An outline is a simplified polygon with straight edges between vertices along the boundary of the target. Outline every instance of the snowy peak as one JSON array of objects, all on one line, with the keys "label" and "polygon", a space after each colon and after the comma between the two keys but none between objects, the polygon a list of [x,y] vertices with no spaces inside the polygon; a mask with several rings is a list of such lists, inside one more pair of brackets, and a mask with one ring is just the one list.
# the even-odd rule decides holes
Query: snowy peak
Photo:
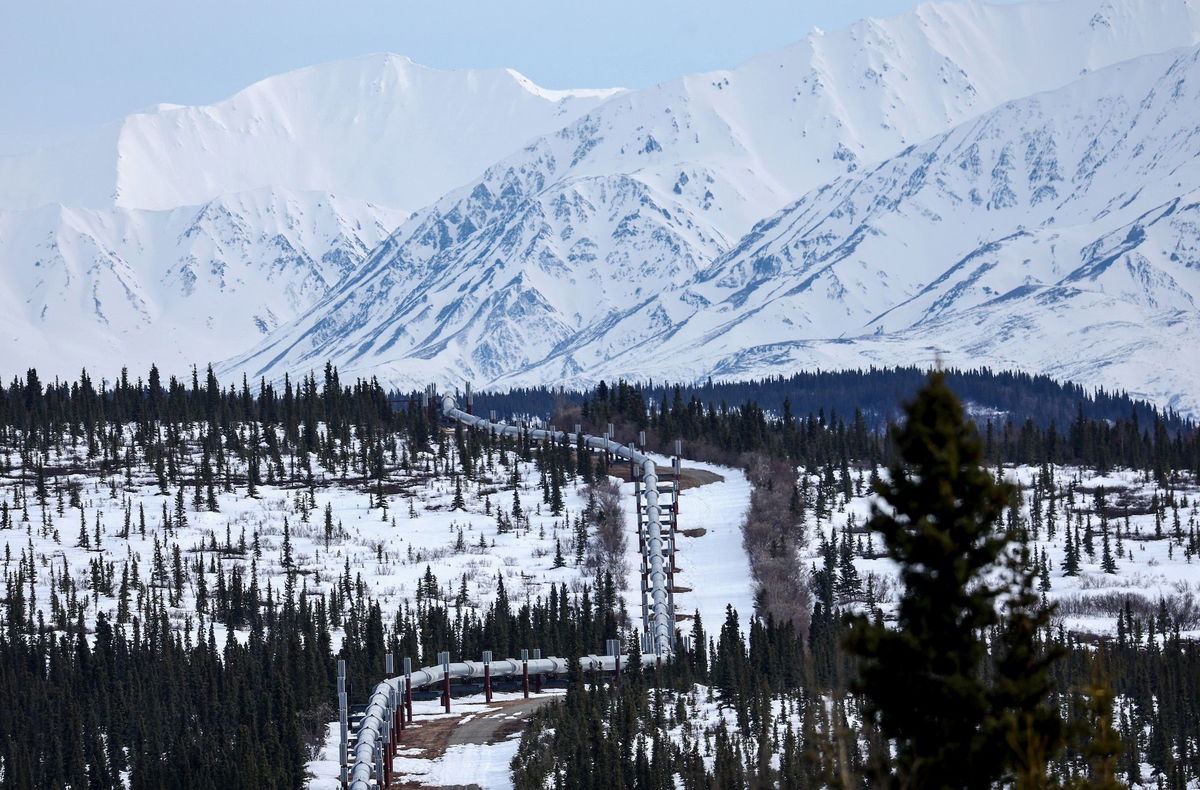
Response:
[{"label": "snowy peak", "polygon": [[[472,379],[477,385],[584,384],[611,377],[694,379],[786,373],[799,367],[930,362],[1022,368],[1129,391],[1200,414],[1200,403],[1184,394],[1200,374],[1186,347],[1200,332],[1195,106],[1200,106],[1200,4],[1192,0],[1062,0],[1030,3],[935,2],[888,20],[869,19],[721,71],[692,75],[637,91],[547,91],[513,70],[438,72],[397,56],[374,55],[270,77],[211,107],[154,107],[60,150],[0,161],[0,204],[33,205],[48,199],[75,206],[51,229],[40,211],[1,214],[0,254],[13,273],[0,290],[14,338],[67,334],[85,360],[89,341],[162,361],[224,355],[221,374],[281,377],[336,363],[343,373],[401,386]],[[71,330],[72,310],[98,329],[93,336]]]},{"label": "snowy peak", "polygon": [[692,375],[718,371],[727,376],[765,375],[778,367],[875,363],[927,363],[936,349],[947,365],[1016,367],[1134,393],[1194,414],[1200,407],[1186,383],[1200,374],[1185,338],[1199,330],[1200,264],[1196,258],[1200,176],[1195,157],[1195,108],[1200,102],[1200,47],[1131,60],[1090,74],[1061,90],[1011,102],[865,171],[827,183],[765,222],[667,301],[697,301],[713,307],[694,312],[662,351]]},{"label": "snowy peak", "polygon": [[[1021,202],[998,224],[968,216],[961,256],[1017,232],[1068,192],[1053,146],[1087,146],[1086,134],[1064,137],[1080,113],[1102,124],[1111,102],[1139,103],[1170,61],[1144,55],[1195,41],[1200,19],[1191,4],[1181,2],[1071,0],[1022,6],[940,2],[889,20],[869,20],[752,60],[736,69],[697,75],[614,97],[556,132],[544,135],[415,215],[403,228],[404,240],[372,256],[368,268],[228,367],[272,377],[333,361],[347,371],[401,384],[460,377],[504,386],[566,379],[576,384],[613,376],[697,378],[711,373],[762,375],[787,354],[742,354],[770,338],[787,344],[875,332],[871,322],[933,282],[954,260],[923,256],[925,221],[967,198],[937,193],[928,205],[903,213],[902,198],[926,184],[935,164],[921,144],[955,129],[959,137],[978,136],[979,177],[997,182],[960,188],[962,168],[948,169],[943,179],[967,195],[972,188],[998,203]],[[1096,69],[1131,59],[1130,69],[1087,79]],[[906,248],[892,221],[921,231]],[[897,311],[883,331],[906,331]],[[1031,119],[1045,106],[1044,129]],[[1107,14],[1110,25],[1092,25],[1097,14]],[[1129,118],[1112,122],[1119,135]]]},{"label": "snowy peak", "polygon": [[224,194],[269,187],[328,192],[406,210],[423,206],[534,137],[563,125],[606,99],[613,91],[547,91],[513,70],[443,71],[427,68],[397,55],[373,55],[301,69],[263,80],[214,105],[193,107],[162,105],[131,115],[80,140],[17,157],[0,158],[0,207],[23,208],[50,202],[101,208],[116,206],[160,210],[201,203]]}]

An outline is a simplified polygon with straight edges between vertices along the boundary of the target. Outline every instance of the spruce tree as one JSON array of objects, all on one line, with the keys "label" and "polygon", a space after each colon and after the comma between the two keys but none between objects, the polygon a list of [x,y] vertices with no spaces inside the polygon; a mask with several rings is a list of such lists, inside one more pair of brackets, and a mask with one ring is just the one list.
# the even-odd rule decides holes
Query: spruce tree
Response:
[{"label": "spruce tree", "polygon": [[906,423],[892,432],[901,459],[891,465],[889,479],[874,486],[891,511],[876,508],[868,527],[882,536],[889,556],[900,565],[905,590],[899,602],[897,626],[893,629],[860,616],[853,621],[847,647],[862,659],[857,687],[866,696],[866,718],[896,744],[895,775],[885,780],[896,787],[947,788],[990,788],[1004,772],[1003,745],[990,737],[991,709],[989,684],[982,671],[988,654],[983,631],[997,624],[996,602],[1002,590],[987,578],[1001,559],[1009,538],[996,527],[1010,496],[1009,486],[997,483],[983,466],[982,445],[941,373],[936,371],[906,409]]},{"label": "spruce tree", "polygon": [[1072,529],[1068,526],[1064,529],[1065,535],[1065,544],[1063,566],[1064,576],[1075,576],[1079,575],[1080,565],[1079,551],[1077,543],[1072,539]]},{"label": "spruce tree", "polygon": [[1102,570],[1108,574],[1117,574],[1117,566],[1111,548],[1107,523],[1103,525],[1102,542],[1102,557],[1101,562]]},{"label": "spruce tree", "polygon": [[466,510],[466,506],[461,484],[461,478],[456,475],[455,478],[455,492],[451,506],[451,511]]}]

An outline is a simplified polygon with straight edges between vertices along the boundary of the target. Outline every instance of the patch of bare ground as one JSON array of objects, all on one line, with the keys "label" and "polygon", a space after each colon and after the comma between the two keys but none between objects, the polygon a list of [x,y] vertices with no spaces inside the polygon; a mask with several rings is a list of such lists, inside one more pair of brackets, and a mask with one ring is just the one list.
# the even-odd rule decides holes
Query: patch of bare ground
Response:
[{"label": "patch of bare ground", "polygon": [[707,470],[684,467],[681,471],[680,486],[681,490],[686,490],[713,483],[717,483],[724,482],[725,478],[721,475]]},{"label": "patch of bare ground", "polygon": [[[403,733],[400,746],[405,756],[426,759],[435,759],[444,755],[448,746],[455,744],[496,744],[510,737],[520,730],[528,716],[537,708],[557,698],[548,696],[492,702],[486,712],[469,711],[453,717],[417,718]],[[394,790],[469,790],[476,785],[435,786],[423,783],[416,779],[397,778],[388,786]]]}]

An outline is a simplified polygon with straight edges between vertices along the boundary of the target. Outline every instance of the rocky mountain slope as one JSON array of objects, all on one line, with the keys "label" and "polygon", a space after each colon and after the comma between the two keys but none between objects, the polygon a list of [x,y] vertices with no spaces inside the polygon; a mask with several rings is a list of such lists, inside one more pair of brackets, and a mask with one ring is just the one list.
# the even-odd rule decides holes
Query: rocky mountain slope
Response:
[{"label": "rocky mountain slope", "polygon": [[1187,346],[1196,333],[1193,135],[1197,129],[1195,47],[1200,44],[1200,5],[1194,0],[1070,0],[994,5],[972,1],[928,3],[891,20],[868,19],[835,33],[814,32],[793,46],[726,71],[695,75],[637,91],[546,92],[513,72],[435,72],[394,56],[374,56],[280,75],[209,108],[154,108],[65,149],[0,160],[0,259],[1,331],[14,342],[11,363],[66,374],[83,365],[183,368],[222,358],[221,373],[278,379],[334,363],[347,375],[375,376],[392,385],[581,383],[617,376],[688,379],[785,373],[800,367],[945,362],[1016,367],[1128,391],[1189,412],[1200,412]]},{"label": "rocky mountain slope", "polygon": [[0,212],[0,258],[7,265],[0,281],[0,335],[9,350],[5,359],[14,369],[33,366],[48,373],[67,374],[83,366],[110,377],[123,365],[142,372],[154,361],[172,372],[241,347],[300,314],[346,274],[355,270],[369,250],[385,237],[402,215],[362,201],[344,200],[325,194],[270,189],[225,196],[204,204],[161,211],[134,209],[95,210],[51,205],[22,212]]},{"label": "rocky mountain slope", "polygon": [[11,345],[10,366],[72,375],[85,366],[111,374],[123,364],[142,371],[152,362],[174,371],[230,356],[300,314],[349,273],[415,208],[432,200],[539,133],[556,128],[610,96],[613,91],[547,91],[513,71],[434,71],[393,55],[378,55],[312,67],[266,79],[215,105],[198,107],[161,106],[133,115],[71,143],[0,160],[0,333]]},{"label": "rocky mountain slope", "polygon": [[[756,59],[733,71],[697,76],[615,97],[557,133],[544,136],[416,215],[356,273],[308,313],[224,367],[273,377],[333,360],[344,369],[405,385],[433,379],[502,385],[556,381],[580,383],[617,375],[684,378],[766,374],[805,365],[929,361],[938,349],[964,364],[992,363],[1072,375],[1084,383],[1120,386],[1167,401],[1180,391],[1174,374],[1161,375],[1160,385],[1104,364],[1155,333],[1088,335],[1088,354],[1068,353],[1049,326],[1065,308],[1044,303],[1026,332],[999,331],[1018,306],[1000,302],[971,342],[943,299],[934,313],[909,316],[959,281],[935,282],[955,261],[1028,227],[1067,222],[1096,230],[1088,244],[1150,208],[1148,191],[1117,213],[1114,196],[1172,171],[1162,158],[1145,165],[1135,145],[1115,146],[1118,139],[1150,117],[1133,112],[1145,97],[1190,70],[1173,55],[1144,54],[1195,43],[1200,13],[1191,3],[1073,1],[1009,6],[957,3],[928,4],[894,20],[866,21],[834,34],[813,34],[792,48]],[[940,150],[979,136],[954,175],[981,183],[927,184]],[[1185,134],[1195,115],[1183,100],[1156,106],[1163,136]],[[977,293],[1007,294],[1029,274],[1004,263]],[[794,265],[763,249],[769,238],[806,249],[806,262]],[[1052,273],[1069,264],[1030,253],[1035,282],[1057,282]],[[852,275],[813,277],[835,257]],[[873,197],[869,222],[856,202],[867,188]],[[954,213],[951,221],[929,228],[930,217]],[[1107,300],[1110,292],[1093,288],[1091,299]],[[967,307],[959,288],[954,309]]]}]

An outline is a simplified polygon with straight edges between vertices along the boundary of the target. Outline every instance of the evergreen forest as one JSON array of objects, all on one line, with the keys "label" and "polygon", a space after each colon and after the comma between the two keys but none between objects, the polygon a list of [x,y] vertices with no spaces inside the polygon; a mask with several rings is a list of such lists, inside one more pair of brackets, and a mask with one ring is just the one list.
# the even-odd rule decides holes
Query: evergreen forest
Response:
[{"label": "evergreen forest", "polygon": [[[33,369],[0,387],[0,561],[0,787],[13,788],[301,787],[336,715],[336,661],[347,661],[351,697],[362,698],[383,673],[385,652],[430,665],[439,653],[512,655],[526,646],[569,658],[599,651],[608,638],[628,645],[627,671],[619,682],[576,670],[563,679],[562,701],[542,709],[525,730],[512,769],[517,788],[936,787],[1192,787],[1200,783],[1200,609],[1186,571],[1199,553],[1200,437],[1189,421],[1126,397],[1010,373],[874,371],[688,387],[605,382],[586,392],[522,391],[476,395],[475,409],[604,432],[670,455],[678,439],[685,459],[740,470],[753,485],[742,534],[754,592],[752,609],[728,609],[720,623],[680,610],[678,653],[661,667],[640,665],[637,614],[621,595],[638,581],[625,556],[615,479],[628,479],[629,469],[565,443],[546,445],[448,425],[415,394],[389,393],[373,381],[344,382],[329,368],[296,381],[221,383],[210,368],[183,379],[122,374],[113,381],[42,381]],[[1151,575],[1166,567],[1183,569],[1174,587],[1083,589]],[[517,547],[546,572],[538,576],[515,560],[472,572],[482,559]],[[393,573],[406,580],[403,590],[378,584]],[[437,532],[437,543],[418,540],[418,529]]]}]

